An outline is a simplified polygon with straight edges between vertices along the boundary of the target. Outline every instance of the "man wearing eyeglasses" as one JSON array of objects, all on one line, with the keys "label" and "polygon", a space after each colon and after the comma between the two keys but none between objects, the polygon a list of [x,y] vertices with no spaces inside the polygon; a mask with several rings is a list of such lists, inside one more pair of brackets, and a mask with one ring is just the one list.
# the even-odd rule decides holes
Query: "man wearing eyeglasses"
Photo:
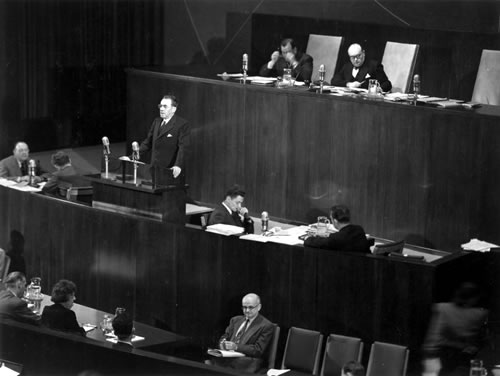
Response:
[{"label": "man wearing eyeglasses", "polygon": [[261,307],[260,297],[252,292],[243,297],[242,302],[243,315],[239,315],[232,318],[224,334],[219,341],[219,345],[222,350],[234,350],[242,353],[246,356],[237,358],[215,358],[215,363],[218,365],[251,373],[258,372],[262,367],[264,362],[263,357],[267,352],[268,347],[273,337],[274,329],[274,325],[262,315],[259,314]]},{"label": "man wearing eyeglasses", "polygon": [[366,60],[366,55],[361,45],[354,43],[348,49],[349,61],[334,76],[331,82],[332,86],[338,86],[347,87],[352,89],[361,88],[367,89],[368,87],[369,79],[376,79],[379,83],[382,91],[386,92],[391,90],[392,84],[383,69],[383,65],[375,60]]},{"label": "man wearing eyeglasses", "polygon": [[139,152],[142,153],[151,151],[151,163],[152,167],[159,167],[171,169],[174,178],[178,177],[184,168],[189,140],[190,129],[187,121],[175,114],[178,104],[176,97],[173,95],[165,95],[158,106],[160,116],[154,119],[146,139],[140,145]]}]

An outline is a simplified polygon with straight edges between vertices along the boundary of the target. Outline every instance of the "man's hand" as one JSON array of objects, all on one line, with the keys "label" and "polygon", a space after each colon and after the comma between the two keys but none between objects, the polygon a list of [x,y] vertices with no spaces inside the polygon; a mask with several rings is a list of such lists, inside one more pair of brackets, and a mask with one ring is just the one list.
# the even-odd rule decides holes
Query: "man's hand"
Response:
[{"label": "man's hand", "polygon": [[271,60],[268,63],[267,67],[268,69],[272,69],[277,61],[280,55],[280,52],[278,51],[274,51],[271,56]]},{"label": "man's hand", "polygon": [[181,168],[177,166],[173,166],[172,169],[173,177],[176,178],[180,175],[181,171]]},{"label": "man's hand", "polygon": [[285,60],[291,65],[293,66],[298,63],[297,62],[295,55],[293,52],[287,52],[284,56]]},{"label": "man's hand", "polygon": [[348,82],[346,85],[346,87],[351,88],[359,88],[361,86],[361,82],[355,81],[353,82]]},{"label": "man's hand", "polygon": [[239,211],[239,214],[245,217],[247,214],[248,216],[248,209],[245,207],[241,207]]},{"label": "man's hand", "polygon": [[224,344],[225,349],[228,350],[232,350],[236,351],[237,349],[237,344],[233,342],[229,341],[225,341]]}]

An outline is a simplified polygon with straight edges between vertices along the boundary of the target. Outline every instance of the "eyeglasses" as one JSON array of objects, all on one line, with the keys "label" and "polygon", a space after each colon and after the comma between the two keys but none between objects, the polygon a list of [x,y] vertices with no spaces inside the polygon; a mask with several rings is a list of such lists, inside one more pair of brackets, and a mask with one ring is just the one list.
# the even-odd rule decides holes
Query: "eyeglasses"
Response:
[{"label": "eyeglasses", "polygon": [[169,106],[168,105],[158,104],[158,107],[159,109],[164,108],[168,108]]},{"label": "eyeglasses", "polygon": [[354,56],[350,56],[350,59],[353,60],[361,60],[363,58],[364,54],[364,52],[363,52],[359,54]]},{"label": "eyeglasses", "polygon": [[242,306],[242,310],[251,310],[255,309],[258,305],[254,305],[256,306]]}]

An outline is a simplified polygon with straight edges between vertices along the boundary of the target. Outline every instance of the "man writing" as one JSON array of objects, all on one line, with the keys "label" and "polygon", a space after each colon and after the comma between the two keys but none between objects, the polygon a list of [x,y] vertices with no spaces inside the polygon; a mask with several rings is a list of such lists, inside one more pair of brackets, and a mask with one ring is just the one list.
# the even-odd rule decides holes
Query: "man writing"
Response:
[{"label": "man writing", "polygon": [[154,119],[146,138],[141,144],[139,150],[140,153],[151,151],[151,164],[153,168],[158,167],[171,169],[174,178],[178,177],[183,169],[186,157],[188,147],[190,130],[187,120],[175,115],[178,104],[176,97],[172,95],[165,95],[158,106],[160,116]]},{"label": "man writing", "polygon": [[78,176],[78,175],[71,163],[69,156],[63,151],[59,151],[51,156],[51,162],[56,170],[49,178],[47,182],[42,189],[43,192],[48,193],[57,193],[59,185],[60,178],[65,177],[74,177]]},{"label": "man writing", "polygon": [[236,316],[231,319],[229,324],[219,342],[221,350],[233,350],[245,354],[245,357],[235,358],[215,358],[215,363],[218,365],[252,373],[260,370],[263,365],[263,357],[272,339],[274,330],[274,325],[259,312],[262,308],[259,296],[253,293],[249,293],[243,297],[242,302],[243,315]]},{"label": "man writing", "polygon": [[290,68],[292,71],[292,77],[299,81],[309,81],[311,80],[313,65],[313,58],[305,53],[299,52],[293,38],[287,38],[282,40],[280,47],[280,51],[275,51],[272,53],[270,61],[261,68],[260,72],[260,76],[268,77],[271,76],[283,76],[283,69]]},{"label": "man writing", "polygon": [[7,319],[38,325],[40,324],[41,317],[32,312],[28,307],[27,304],[22,298],[26,289],[26,279],[23,273],[17,272],[13,272],[9,274],[4,282],[6,286],[6,290],[0,292],[0,318]]},{"label": "man writing", "polygon": [[369,79],[377,79],[383,92],[391,91],[392,85],[384,71],[382,64],[374,60],[366,60],[366,55],[361,45],[354,43],[348,49],[348,53],[350,61],[345,64],[334,76],[331,82],[332,85],[337,86],[341,86],[351,88],[368,88]]},{"label": "man writing", "polygon": [[304,246],[343,251],[352,251],[366,253],[370,253],[370,246],[365,233],[361,226],[352,224],[350,222],[350,210],[345,206],[339,205],[337,206],[333,206],[330,211],[330,217],[333,225],[338,231],[331,234],[327,237],[315,236],[310,236],[305,239]]}]

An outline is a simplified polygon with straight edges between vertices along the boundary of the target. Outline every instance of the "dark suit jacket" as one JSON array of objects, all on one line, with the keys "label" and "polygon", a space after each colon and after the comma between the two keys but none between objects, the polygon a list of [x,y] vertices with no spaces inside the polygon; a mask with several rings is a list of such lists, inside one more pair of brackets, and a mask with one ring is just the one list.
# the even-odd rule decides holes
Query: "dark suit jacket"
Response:
[{"label": "dark suit jacket", "polygon": [[0,177],[8,178],[9,177],[19,177],[25,175],[27,175],[22,173],[17,160],[13,155],[10,156],[0,161]]},{"label": "dark suit jacket", "polygon": [[66,308],[60,304],[57,303],[50,306],[46,306],[43,311],[42,316],[42,325],[52,329],[68,332],[78,333],[85,336],[85,330],[79,325],[77,321],[75,312],[71,310]]},{"label": "dark suit jacket", "polygon": [[331,82],[332,85],[345,87],[348,82],[355,82],[353,81],[363,82],[361,88],[368,88],[369,79],[377,79],[384,93],[392,89],[392,84],[385,73],[382,64],[381,64],[374,60],[366,61],[364,63],[359,69],[358,73],[355,78],[352,75],[353,66],[351,62],[347,62],[334,76]]},{"label": "dark suit jacket", "polygon": [[53,173],[52,173],[44,187],[42,189],[43,192],[56,194],[57,192],[58,194],[58,189],[60,177],[67,177],[76,176],[78,175],[73,166],[69,165],[61,170],[58,170]]},{"label": "dark suit jacket", "polygon": [[166,168],[177,166],[183,169],[187,155],[189,144],[189,139],[190,129],[186,120],[174,114],[174,115],[167,124],[161,127],[163,119],[159,117],[154,119],[146,139],[140,144],[140,153],[151,151],[151,165]]},{"label": "dark suit jacket", "polygon": [[370,247],[364,231],[362,227],[357,225],[349,224],[341,229],[337,232],[331,234],[327,237],[319,237],[315,236],[309,237],[304,241],[304,246],[343,251],[353,251],[357,252],[370,253]]},{"label": "dark suit jacket", "polygon": [[40,317],[34,313],[27,307],[27,303],[23,300],[14,295],[13,293],[8,290],[3,290],[5,291],[0,291],[0,318],[9,320],[13,320],[32,324],[39,325],[40,321]]},{"label": "dark suit jacket", "polygon": [[112,347],[113,349],[120,350],[128,352],[132,352],[132,351],[134,348],[132,344],[128,343],[120,342],[118,342],[112,345]]},{"label": "dark suit jacket", "polygon": [[[296,56],[298,64],[292,71],[292,77],[296,77],[296,80],[301,81],[310,81],[311,79],[313,67],[313,58],[305,53],[303,54],[297,54]],[[267,64],[269,63],[264,64],[261,69],[259,74],[264,77],[273,76],[283,76],[283,69],[290,68],[288,62],[280,55],[273,68],[274,69],[268,69]]]},{"label": "dark suit jacket", "polygon": [[[247,329],[240,339],[237,351],[244,353],[247,356],[240,358],[215,358],[216,364],[235,369],[252,373],[256,372],[262,368],[264,362],[263,358],[269,345],[272,340],[274,331],[274,325],[263,316],[259,314]],[[242,315],[231,318],[230,322],[222,338],[233,342],[238,330],[245,320],[245,316]]]},{"label": "dark suit jacket", "polygon": [[224,224],[236,226],[245,227],[238,213],[235,212],[231,215],[223,204],[219,204],[210,215],[208,222],[208,225],[219,224]]}]

